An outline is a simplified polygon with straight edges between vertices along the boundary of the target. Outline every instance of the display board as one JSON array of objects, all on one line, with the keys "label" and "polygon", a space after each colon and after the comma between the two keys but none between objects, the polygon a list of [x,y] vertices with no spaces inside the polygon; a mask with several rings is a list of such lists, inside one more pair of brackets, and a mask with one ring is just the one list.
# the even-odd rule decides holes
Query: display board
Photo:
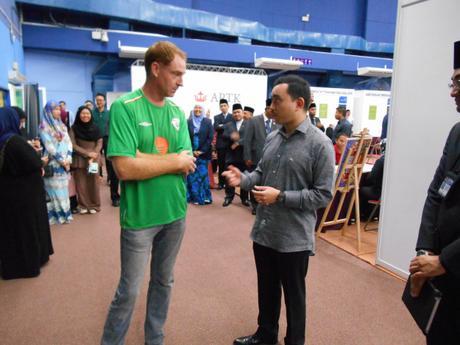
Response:
[{"label": "display board", "polygon": [[363,90],[361,91],[355,91],[354,94],[353,131],[358,132],[366,128],[369,130],[369,134],[374,137],[378,137],[381,135],[382,123],[383,117],[387,114],[387,110],[390,103],[390,91],[371,91]]},{"label": "display board", "polygon": [[[200,70],[192,70],[188,69],[183,79],[184,86],[179,88],[172,100],[182,108],[187,116],[190,114],[196,104],[202,105],[206,111],[210,110],[211,118],[220,113],[219,105],[219,101],[222,97],[228,100],[230,107],[230,111],[233,103],[240,103],[244,106],[249,106],[255,109],[255,115],[263,113],[267,96],[267,76],[263,75],[223,72]],[[145,67],[132,65],[131,68],[132,90],[142,87],[145,81]]]},{"label": "display board", "polygon": [[389,119],[387,150],[385,162],[378,245],[376,263],[399,275],[407,276],[410,259],[415,255],[415,248],[422,211],[428,188],[442,153],[444,144],[450,129],[460,118],[457,112],[454,99],[450,97],[447,85],[452,75],[453,42],[460,40],[460,31],[452,24],[457,22],[460,11],[460,0],[445,0],[441,3],[435,0],[413,1],[406,0],[398,2],[398,14],[393,73],[391,105]]}]

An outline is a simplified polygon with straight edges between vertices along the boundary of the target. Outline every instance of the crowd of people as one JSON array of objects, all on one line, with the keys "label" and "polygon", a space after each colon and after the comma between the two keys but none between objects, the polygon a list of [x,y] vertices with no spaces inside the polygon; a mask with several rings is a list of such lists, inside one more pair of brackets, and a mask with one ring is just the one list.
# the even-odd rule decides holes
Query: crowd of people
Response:
[{"label": "crowd of people", "polygon": [[[32,139],[26,126],[27,116],[23,109],[16,107],[0,107],[0,191],[1,219],[6,221],[0,235],[0,265],[2,278],[8,279],[37,276],[40,272],[40,267],[48,261],[49,255],[54,254],[49,225],[70,223],[73,219],[73,214],[94,214],[101,211],[100,189],[102,177],[102,161],[107,145],[109,113],[105,107],[105,96],[99,93],[96,97],[97,109],[84,105],[80,106],[75,115],[67,109],[65,101],[58,102],[51,100],[45,104],[38,129],[38,137]],[[119,206],[118,180],[110,164],[106,164],[113,206]]]}]

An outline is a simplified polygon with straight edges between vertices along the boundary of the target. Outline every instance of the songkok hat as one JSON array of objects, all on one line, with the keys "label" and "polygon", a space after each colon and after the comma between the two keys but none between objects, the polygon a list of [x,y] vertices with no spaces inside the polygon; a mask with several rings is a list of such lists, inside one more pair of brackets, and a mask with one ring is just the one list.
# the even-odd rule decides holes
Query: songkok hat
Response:
[{"label": "songkok hat", "polygon": [[265,104],[266,102],[266,107],[267,107],[271,106],[272,100],[271,98],[267,98]]},{"label": "songkok hat", "polygon": [[316,109],[316,104],[314,103],[312,103],[310,104],[308,109],[315,107]]},{"label": "songkok hat", "polygon": [[252,113],[254,113],[254,108],[247,106],[245,106],[244,109],[244,111],[248,111]]},{"label": "songkok hat", "polygon": [[460,41],[458,41],[454,43],[454,64],[453,68],[455,69],[459,69],[460,67]]},{"label": "songkok hat", "polygon": [[225,99],[220,99],[219,104],[219,105],[222,104],[227,104],[228,106],[228,101]]},{"label": "songkok hat", "polygon": [[232,111],[238,110],[238,109],[242,110],[243,109],[241,104],[237,103],[234,103],[232,107]]}]

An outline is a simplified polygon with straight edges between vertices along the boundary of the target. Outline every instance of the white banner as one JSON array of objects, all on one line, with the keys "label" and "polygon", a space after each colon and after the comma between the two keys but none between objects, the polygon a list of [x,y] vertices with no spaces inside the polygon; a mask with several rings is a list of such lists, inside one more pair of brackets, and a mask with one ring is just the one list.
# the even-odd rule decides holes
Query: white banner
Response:
[{"label": "white banner", "polygon": [[[172,100],[182,108],[187,118],[196,104],[202,105],[211,115],[211,120],[216,115],[220,113],[219,105],[219,101],[222,97],[228,100],[231,112],[232,103],[240,103],[244,106],[249,106],[255,109],[254,115],[263,113],[267,96],[267,76],[226,72],[188,70],[184,76],[184,86],[178,90]],[[131,70],[132,90],[142,87],[145,81],[145,70],[143,66],[131,66]]]}]

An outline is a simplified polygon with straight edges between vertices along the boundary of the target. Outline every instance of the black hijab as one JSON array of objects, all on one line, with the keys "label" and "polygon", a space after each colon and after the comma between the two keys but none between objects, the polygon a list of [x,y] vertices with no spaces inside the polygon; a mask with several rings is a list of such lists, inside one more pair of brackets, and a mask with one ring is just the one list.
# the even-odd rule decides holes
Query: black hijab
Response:
[{"label": "black hijab", "polygon": [[[78,110],[76,116],[72,129],[74,133],[76,138],[88,141],[96,141],[101,138],[102,138],[102,134],[99,129],[95,122],[94,124],[92,111],[86,106],[81,106]],[[89,122],[85,123],[81,120],[80,115],[84,109],[88,110],[91,115],[91,119]]]}]

